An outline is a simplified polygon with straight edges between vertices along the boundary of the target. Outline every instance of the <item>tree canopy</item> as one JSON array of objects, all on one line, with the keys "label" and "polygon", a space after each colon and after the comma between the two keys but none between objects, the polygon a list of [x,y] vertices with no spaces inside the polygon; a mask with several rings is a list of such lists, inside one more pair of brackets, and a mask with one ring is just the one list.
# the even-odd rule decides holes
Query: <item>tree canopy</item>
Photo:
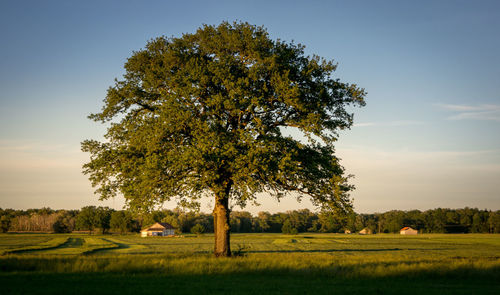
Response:
[{"label": "tree canopy", "polygon": [[[91,115],[94,120],[110,124],[105,136],[106,141],[87,140],[82,143],[82,151],[90,153],[91,159],[84,167],[102,200],[122,194],[132,209],[148,209],[174,198],[182,205],[194,205],[204,196],[213,195],[217,203],[227,210],[219,213],[227,215],[228,200],[242,206],[255,199],[257,193],[266,192],[278,198],[293,190],[299,198],[307,194],[316,205],[343,211],[351,210],[351,203],[348,193],[353,187],[347,181],[347,176],[334,153],[334,145],[339,130],[350,128],[354,117],[345,107],[364,105],[365,91],[354,84],[343,83],[332,77],[337,64],[316,56],[306,56],[303,45],[270,39],[265,28],[243,23],[223,23],[218,26],[205,25],[192,34],[185,34],[180,37],[160,37],[149,41],[145,48],[133,53],[126,63],[124,77],[109,88],[101,112]],[[299,130],[308,139],[304,142],[283,134],[284,128]]]}]

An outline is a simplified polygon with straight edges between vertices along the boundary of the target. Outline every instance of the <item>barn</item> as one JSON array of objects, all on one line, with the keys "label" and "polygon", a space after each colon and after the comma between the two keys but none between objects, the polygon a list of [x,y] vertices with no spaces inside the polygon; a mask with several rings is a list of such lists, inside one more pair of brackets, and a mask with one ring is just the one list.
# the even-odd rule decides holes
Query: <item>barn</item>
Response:
[{"label": "barn", "polygon": [[410,227],[404,227],[400,230],[400,234],[403,235],[417,235],[418,231],[418,230],[413,229]]},{"label": "barn", "polygon": [[173,236],[175,233],[175,228],[171,225],[167,223],[159,222],[157,222],[149,227],[142,230],[141,231],[141,237],[154,236]]}]

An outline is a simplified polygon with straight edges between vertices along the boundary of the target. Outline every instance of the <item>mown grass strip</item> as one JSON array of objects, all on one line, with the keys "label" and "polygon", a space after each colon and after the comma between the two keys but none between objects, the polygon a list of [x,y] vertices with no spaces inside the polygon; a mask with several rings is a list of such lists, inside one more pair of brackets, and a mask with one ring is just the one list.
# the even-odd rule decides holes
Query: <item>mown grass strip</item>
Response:
[{"label": "mown grass strip", "polygon": [[48,241],[34,245],[22,246],[24,247],[0,251],[0,255],[19,253],[30,251],[44,250],[55,249],[62,246],[63,245],[69,240],[69,237],[56,237]]},{"label": "mown grass strip", "polygon": [[83,246],[84,251],[80,254],[87,255],[92,254],[101,251],[105,250],[118,249],[120,248],[120,245],[111,241],[105,239],[94,237],[85,237],[85,242]]},{"label": "mown grass strip", "polygon": [[143,252],[147,247],[134,241],[125,241],[114,237],[112,238],[110,237],[105,239],[117,245],[119,247],[115,249],[114,248],[109,250],[111,250],[115,253],[120,254],[135,254]]},{"label": "mown grass strip", "polygon": [[62,237],[60,238],[55,238],[47,242],[35,245],[4,251],[4,254],[23,254],[46,255],[88,255],[104,250],[111,250],[121,248],[118,244],[112,242],[98,237]]}]

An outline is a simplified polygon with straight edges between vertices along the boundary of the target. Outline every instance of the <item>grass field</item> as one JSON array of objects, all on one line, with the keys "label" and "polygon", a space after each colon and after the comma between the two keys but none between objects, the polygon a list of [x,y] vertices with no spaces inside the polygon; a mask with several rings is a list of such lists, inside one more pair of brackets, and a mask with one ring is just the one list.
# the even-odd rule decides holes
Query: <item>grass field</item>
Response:
[{"label": "grass field", "polygon": [[1,234],[0,239],[0,276],[1,294],[55,294],[68,290],[76,294],[152,294],[344,294],[500,294],[500,235],[421,235],[417,236],[383,235],[366,236],[330,234],[303,234],[292,236],[277,234],[232,234],[231,246],[237,257],[217,259],[210,254],[213,244],[213,235],[172,238],[153,237],[143,238],[136,235],[101,235]]}]

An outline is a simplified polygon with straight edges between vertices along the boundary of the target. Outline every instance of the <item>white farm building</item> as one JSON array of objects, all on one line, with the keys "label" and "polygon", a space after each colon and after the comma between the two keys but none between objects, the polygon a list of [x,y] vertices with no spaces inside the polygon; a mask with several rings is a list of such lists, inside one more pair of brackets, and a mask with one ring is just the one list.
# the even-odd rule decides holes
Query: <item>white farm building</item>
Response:
[{"label": "white farm building", "polygon": [[149,227],[142,230],[141,231],[141,237],[154,236],[173,236],[175,233],[175,228],[171,225],[167,223],[163,223],[157,222]]},{"label": "white farm building", "polygon": [[400,234],[403,235],[417,235],[418,231],[418,230],[413,229],[410,227],[404,227],[400,230]]}]

